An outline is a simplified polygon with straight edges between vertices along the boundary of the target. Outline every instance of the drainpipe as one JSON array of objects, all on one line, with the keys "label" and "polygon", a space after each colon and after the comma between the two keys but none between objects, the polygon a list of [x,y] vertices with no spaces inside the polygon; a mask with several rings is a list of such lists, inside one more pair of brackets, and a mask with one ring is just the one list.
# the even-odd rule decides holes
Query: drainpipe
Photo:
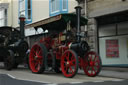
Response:
[{"label": "drainpipe", "polygon": [[11,6],[10,5],[11,8],[11,23],[10,24],[12,28],[13,26],[13,0],[11,0],[11,4],[10,2]]}]

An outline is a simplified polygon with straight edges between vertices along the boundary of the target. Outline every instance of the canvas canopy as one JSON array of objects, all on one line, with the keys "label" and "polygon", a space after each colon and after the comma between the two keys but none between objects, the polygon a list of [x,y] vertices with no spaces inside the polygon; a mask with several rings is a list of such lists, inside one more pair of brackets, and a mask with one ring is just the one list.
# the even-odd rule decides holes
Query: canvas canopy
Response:
[{"label": "canvas canopy", "polygon": [[[70,20],[71,26],[72,27],[76,27],[76,21],[77,19],[76,14],[63,14],[55,16],[39,21],[25,26],[26,30],[28,28],[34,27],[36,29],[40,27],[44,29],[45,31],[46,29],[51,31],[52,30],[61,31],[65,29],[66,29],[67,24]],[[89,20],[85,19],[87,18],[81,17],[80,25],[82,26],[87,25],[87,21]]]}]

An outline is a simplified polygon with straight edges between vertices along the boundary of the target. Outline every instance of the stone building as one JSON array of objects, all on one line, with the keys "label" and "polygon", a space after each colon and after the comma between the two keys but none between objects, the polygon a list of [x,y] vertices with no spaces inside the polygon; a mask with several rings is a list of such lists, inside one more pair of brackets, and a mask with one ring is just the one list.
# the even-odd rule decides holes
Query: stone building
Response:
[{"label": "stone building", "polygon": [[128,0],[87,0],[87,4],[86,2],[87,8],[87,15],[89,20],[88,25],[88,32],[89,42],[91,46],[92,49],[98,52],[101,57],[103,66],[128,66]]}]

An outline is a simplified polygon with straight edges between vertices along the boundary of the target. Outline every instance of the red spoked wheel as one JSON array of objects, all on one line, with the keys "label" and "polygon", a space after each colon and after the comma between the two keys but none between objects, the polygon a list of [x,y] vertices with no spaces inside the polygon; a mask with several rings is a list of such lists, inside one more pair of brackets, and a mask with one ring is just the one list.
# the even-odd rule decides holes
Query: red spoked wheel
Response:
[{"label": "red spoked wheel", "polygon": [[91,51],[87,53],[84,58],[84,62],[83,65],[84,63],[83,67],[85,74],[86,74],[91,77],[97,76],[101,70],[101,59],[100,58],[95,52]]},{"label": "red spoked wheel", "polygon": [[78,71],[78,57],[74,51],[72,50],[68,50],[66,51],[65,51],[61,59],[61,69],[64,76],[70,78],[74,77]]},{"label": "red spoked wheel", "polygon": [[30,68],[33,73],[42,73],[44,70],[44,60],[46,59],[44,59],[46,55],[47,51],[45,50],[47,50],[45,46],[42,44],[37,44],[33,45],[33,47],[31,49],[29,57],[29,64]]}]

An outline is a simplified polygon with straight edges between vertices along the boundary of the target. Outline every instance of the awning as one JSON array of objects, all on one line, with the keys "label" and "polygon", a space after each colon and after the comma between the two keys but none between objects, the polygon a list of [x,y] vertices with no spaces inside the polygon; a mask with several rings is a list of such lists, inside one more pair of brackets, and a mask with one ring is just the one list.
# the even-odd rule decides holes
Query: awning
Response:
[{"label": "awning", "polygon": [[[42,20],[31,24],[25,26],[26,30],[28,28],[33,28],[31,27],[37,28],[41,27],[42,28],[45,30],[47,29],[48,30],[56,30],[60,31],[66,29],[67,24],[70,20],[71,24],[71,26],[74,27],[76,27],[76,18],[77,20],[76,14],[63,14],[55,16],[54,16],[47,19]],[[82,26],[87,25],[87,21],[89,20],[85,19],[87,18],[81,17],[80,25]]]}]

